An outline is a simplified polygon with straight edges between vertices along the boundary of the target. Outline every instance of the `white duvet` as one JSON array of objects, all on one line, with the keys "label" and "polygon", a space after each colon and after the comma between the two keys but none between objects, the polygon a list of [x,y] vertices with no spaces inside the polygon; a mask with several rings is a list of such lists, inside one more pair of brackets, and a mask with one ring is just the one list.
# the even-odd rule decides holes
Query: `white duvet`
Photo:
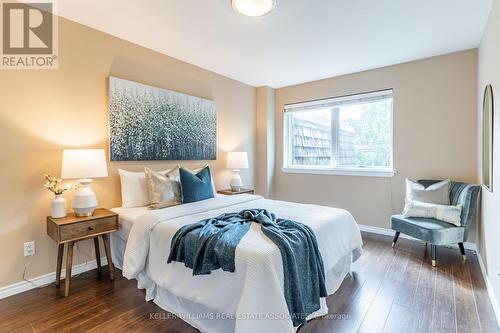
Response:
[{"label": "white duvet", "polygon": [[[157,286],[180,298],[196,303],[223,315],[232,320],[231,331],[244,333],[249,332],[296,332],[291,322],[283,291],[283,271],[280,251],[275,244],[262,233],[259,224],[253,223],[250,230],[243,238],[237,248],[235,256],[235,272],[231,273],[220,270],[213,271],[210,275],[192,276],[192,270],[177,262],[167,263],[171,241],[175,233],[180,227],[227,212],[235,212],[250,208],[264,208],[282,218],[290,219],[309,225],[315,233],[324,264],[328,294],[332,294],[338,286],[339,282],[333,275],[340,274],[336,268],[342,260],[356,260],[357,256],[352,257],[351,253],[360,253],[362,242],[359,229],[352,215],[344,210],[319,206],[269,200],[253,195],[239,195],[237,196],[223,196],[195,203],[186,204],[159,210],[150,211],[140,216],[133,225],[128,240],[123,261],[123,275],[130,279],[145,276]],[[322,299],[322,308],[309,318],[327,313],[326,300]],[[175,313],[185,318],[190,314]],[[197,320],[185,320],[194,324]]]}]

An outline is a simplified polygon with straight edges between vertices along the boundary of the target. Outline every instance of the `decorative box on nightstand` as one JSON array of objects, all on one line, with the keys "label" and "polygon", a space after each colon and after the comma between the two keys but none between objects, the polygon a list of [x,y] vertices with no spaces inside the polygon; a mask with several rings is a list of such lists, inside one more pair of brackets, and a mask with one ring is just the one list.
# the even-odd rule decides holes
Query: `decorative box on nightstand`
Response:
[{"label": "decorative box on nightstand", "polygon": [[230,189],[222,190],[217,191],[217,193],[225,195],[230,195],[247,194],[254,194],[254,190],[252,189],[247,189],[243,188],[238,192],[234,192]]},{"label": "decorative box on nightstand", "polygon": [[97,266],[99,271],[101,270],[100,254],[98,237],[100,236],[103,240],[105,250],[108,264],[110,280],[114,280],[114,269],[112,261],[109,240],[109,234],[114,231],[118,230],[118,215],[104,208],[100,208],[95,210],[93,215],[88,217],[76,217],[74,213],[70,213],[66,218],[57,218],[47,217],[47,234],[58,243],[58,250],[56,276],[56,287],[59,288],[62,262],[64,249],[64,245],[67,244],[66,274],[65,283],[65,291],[64,295],[68,297],[71,281],[71,275],[74,243],[81,240],[93,238],[96,255]]}]

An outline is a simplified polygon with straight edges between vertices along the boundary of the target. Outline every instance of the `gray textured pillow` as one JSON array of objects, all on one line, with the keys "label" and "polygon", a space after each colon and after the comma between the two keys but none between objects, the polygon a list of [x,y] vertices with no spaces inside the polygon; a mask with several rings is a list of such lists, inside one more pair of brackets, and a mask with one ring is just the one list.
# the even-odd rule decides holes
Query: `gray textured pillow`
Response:
[{"label": "gray textured pillow", "polygon": [[417,201],[436,204],[443,205],[450,205],[449,196],[450,180],[444,180],[437,183],[431,185],[426,188],[421,184],[408,179],[406,179],[406,201]]},{"label": "gray textured pillow", "polygon": [[175,167],[164,174],[155,171],[146,167],[145,168],[145,175],[150,203],[149,208],[156,209],[168,207],[181,204],[182,200],[181,201],[179,178],[179,168]]}]

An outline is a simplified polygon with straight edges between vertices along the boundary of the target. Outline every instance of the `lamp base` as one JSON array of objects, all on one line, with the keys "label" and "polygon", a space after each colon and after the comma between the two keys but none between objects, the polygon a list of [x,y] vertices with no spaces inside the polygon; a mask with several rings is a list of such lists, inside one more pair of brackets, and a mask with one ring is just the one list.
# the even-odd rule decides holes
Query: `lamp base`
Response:
[{"label": "lamp base", "polygon": [[91,212],[79,213],[78,214],[75,210],[75,216],[78,217],[89,217],[93,215],[95,209],[94,208]]},{"label": "lamp base", "polygon": [[98,205],[96,196],[90,185],[92,181],[91,179],[78,179],[80,186],[74,196],[73,203],[73,208],[76,217],[88,217],[93,215],[94,211]]},{"label": "lamp base", "polygon": [[238,169],[234,169],[233,171],[233,175],[230,181],[230,185],[232,192],[240,192],[242,187],[242,180],[239,173],[241,171]]}]

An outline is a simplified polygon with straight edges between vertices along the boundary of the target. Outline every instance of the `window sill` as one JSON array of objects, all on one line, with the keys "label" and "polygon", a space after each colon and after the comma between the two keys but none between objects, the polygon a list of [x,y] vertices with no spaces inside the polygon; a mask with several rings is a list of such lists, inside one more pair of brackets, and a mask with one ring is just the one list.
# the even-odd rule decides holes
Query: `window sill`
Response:
[{"label": "window sill", "polygon": [[306,174],[327,175],[357,176],[380,177],[392,177],[396,174],[396,170],[384,169],[350,169],[346,168],[326,169],[320,169],[294,168],[281,168],[284,173]]}]

